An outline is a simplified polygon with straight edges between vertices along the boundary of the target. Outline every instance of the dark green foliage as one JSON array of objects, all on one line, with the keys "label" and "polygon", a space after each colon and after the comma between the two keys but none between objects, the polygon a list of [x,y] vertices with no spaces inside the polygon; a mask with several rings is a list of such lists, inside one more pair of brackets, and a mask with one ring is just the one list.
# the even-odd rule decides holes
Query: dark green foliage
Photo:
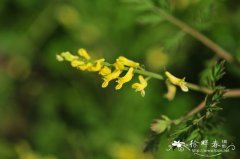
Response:
[{"label": "dark green foliage", "polygon": [[214,90],[214,89],[218,88],[216,86],[217,81],[218,81],[222,78],[225,73],[224,67],[225,63],[225,61],[221,61],[218,63],[213,67],[211,67],[205,70],[206,71],[204,76],[206,76],[203,82],[203,84],[204,82],[206,86]]},{"label": "dark green foliage", "polygon": [[162,134],[158,134],[154,132],[150,132],[149,137],[146,139],[145,144],[143,150],[143,152],[150,152],[158,150],[158,148],[161,136],[162,136]]},{"label": "dark green foliage", "polygon": [[221,89],[215,91],[211,94],[206,97],[205,104],[205,108],[195,116],[183,122],[180,126],[180,128],[177,128],[171,136],[172,140],[176,141],[180,140],[181,141],[189,141],[193,139],[202,139],[212,137],[207,135],[208,133],[209,135],[210,131],[215,131],[221,124],[222,118],[217,115],[218,111],[223,109],[222,108],[218,106],[223,98],[223,90]]},{"label": "dark green foliage", "polygon": [[217,88],[216,89],[212,94],[206,96],[205,102],[205,106],[207,110],[207,113],[209,113],[218,112],[216,111],[223,109],[219,107],[218,106],[223,98],[224,98],[223,96],[225,91],[224,87],[219,87]]},{"label": "dark green foliage", "polygon": [[[240,20],[240,1],[212,0],[72,0],[50,0],[0,0],[0,6],[0,159],[19,159],[19,155],[16,151],[17,145],[24,148],[35,155],[44,157],[53,156],[58,159],[125,159],[132,156],[141,155],[136,158],[144,158],[141,151],[151,120],[160,114],[167,114],[171,119],[162,116],[156,120],[158,133],[150,131],[150,136],[145,145],[145,152],[158,149],[154,152],[155,158],[188,158],[188,154],[179,153],[175,151],[166,152],[168,138],[193,138],[220,135],[220,130],[216,127],[224,120],[218,116],[218,112],[229,121],[223,123],[222,133],[230,132],[238,141],[240,137],[239,121],[239,100],[224,100],[224,104],[220,103],[225,89],[218,86],[221,81],[228,88],[233,88],[240,85],[239,81],[240,75],[239,68],[228,64],[227,75],[224,80],[216,82],[221,76],[221,67],[212,69],[216,60],[207,67],[206,75],[202,78],[205,86],[215,87],[215,93],[206,98],[208,106],[197,115],[187,120],[172,120],[185,114],[198,102],[201,95],[192,91],[185,93],[178,91],[175,99],[171,103],[162,98],[165,91],[164,82],[151,79],[146,90],[146,95],[143,99],[131,89],[129,85],[118,91],[114,91],[112,83],[107,89],[100,88],[102,80],[98,76],[72,69],[66,64],[56,62],[55,55],[63,51],[76,52],[79,47],[86,48],[95,57],[104,57],[108,61],[113,62],[118,56],[122,55],[141,63],[147,70],[151,71],[151,64],[164,62],[164,66],[158,67],[155,72],[162,73],[165,68],[169,69],[175,74],[186,78],[187,82],[197,83],[199,71],[203,69],[201,65],[210,59],[215,55],[208,48],[165,19],[162,15],[155,11],[156,7],[192,26],[240,59]],[[226,106],[223,111],[218,111],[221,105]],[[207,115],[209,118],[200,118]]]}]

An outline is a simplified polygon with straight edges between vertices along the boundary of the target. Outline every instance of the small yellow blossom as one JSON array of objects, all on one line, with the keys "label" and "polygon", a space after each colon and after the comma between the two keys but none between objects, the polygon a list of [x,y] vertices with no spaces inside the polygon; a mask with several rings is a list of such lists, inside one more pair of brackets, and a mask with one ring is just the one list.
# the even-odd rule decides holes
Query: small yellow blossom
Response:
[{"label": "small yellow blossom", "polygon": [[71,65],[72,67],[76,67],[86,64],[82,61],[78,60],[75,60],[71,61]]},{"label": "small yellow blossom", "polygon": [[103,77],[105,78],[103,78],[104,82],[102,84],[102,88],[103,88],[107,87],[109,82],[114,79],[118,78],[122,71],[120,70],[116,70],[118,69],[115,70],[111,73]]},{"label": "small yellow blossom", "polygon": [[88,53],[85,49],[81,48],[78,50],[78,54],[84,58],[84,59],[89,60],[91,59],[90,55]]},{"label": "small yellow blossom", "polygon": [[105,66],[99,71],[99,73],[100,75],[105,76],[111,73],[111,69],[109,67]]},{"label": "small yellow blossom", "polygon": [[142,75],[140,75],[138,76],[140,83],[134,83],[132,86],[132,88],[136,90],[136,92],[140,91],[142,96],[144,97],[145,95],[145,90],[144,90],[147,86],[147,82]]},{"label": "small yellow blossom", "polygon": [[166,70],[165,74],[170,82],[175,85],[179,86],[180,87],[182,91],[187,92],[188,92],[187,82],[186,84],[185,79],[186,78],[181,79],[176,77],[167,71]]},{"label": "small yellow blossom", "polygon": [[59,62],[64,61],[64,59],[60,54],[59,56],[57,53],[56,57],[57,61],[61,61]]},{"label": "small yellow blossom", "polygon": [[133,73],[134,69],[132,66],[128,71],[125,76],[118,78],[118,80],[116,82],[118,83],[116,87],[114,88],[117,90],[121,89],[123,84],[129,82],[132,78],[134,74]]},{"label": "small yellow blossom", "polygon": [[56,56],[57,60],[61,61],[65,60],[70,62],[74,60],[76,60],[80,57],[71,54],[70,52],[62,52],[61,54]]},{"label": "small yellow blossom", "polygon": [[114,66],[116,70],[123,70],[124,68],[124,64],[120,62],[117,60],[116,61],[113,65]]},{"label": "small yellow blossom", "polygon": [[166,98],[170,101],[173,100],[174,96],[175,98],[176,90],[176,86],[172,84],[168,81],[166,81],[167,88],[168,92],[163,96]]},{"label": "small yellow blossom", "polygon": [[92,64],[91,63],[87,63],[83,65],[79,65],[77,68],[83,71],[87,70],[92,67]]},{"label": "small yellow blossom", "polygon": [[92,66],[87,69],[90,71],[95,72],[100,71],[103,65],[103,62],[106,60],[102,58],[103,59],[96,60],[96,62],[95,66]]},{"label": "small yellow blossom", "polygon": [[117,62],[119,62],[126,66],[133,67],[138,67],[139,65],[139,63],[133,61],[126,58],[127,57],[120,56],[117,60]]}]

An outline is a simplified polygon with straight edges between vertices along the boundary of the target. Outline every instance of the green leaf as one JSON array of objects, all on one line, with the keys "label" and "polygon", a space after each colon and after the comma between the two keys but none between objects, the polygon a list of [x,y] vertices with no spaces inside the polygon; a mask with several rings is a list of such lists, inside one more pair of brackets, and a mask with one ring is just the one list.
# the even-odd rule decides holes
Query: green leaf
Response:
[{"label": "green leaf", "polygon": [[201,77],[201,83],[206,86],[211,88],[212,89],[216,89],[216,83],[224,76],[225,72],[225,61],[223,60],[219,62],[217,62],[213,67],[212,64],[213,66],[213,61],[211,61],[206,65],[208,65],[206,69],[203,72],[202,70]]},{"label": "green leaf", "polygon": [[165,131],[168,126],[168,123],[166,121],[162,120],[155,120],[155,122],[151,124],[151,130],[156,133],[159,134]]},{"label": "green leaf", "polygon": [[170,129],[172,121],[167,117],[168,116],[163,115],[158,119],[154,120],[152,124],[151,125],[151,129],[150,127],[151,131],[150,134],[145,143],[144,150],[144,152],[147,152],[155,150],[158,148],[159,140],[160,142],[160,137],[165,133],[167,129]]},{"label": "green leaf", "polygon": [[161,119],[158,119],[154,120],[154,121],[151,125],[151,131],[156,132],[154,133],[159,134],[163,132],[169,127],[170,127],[171,123],[171,120],[166,116],[161,116]]}]

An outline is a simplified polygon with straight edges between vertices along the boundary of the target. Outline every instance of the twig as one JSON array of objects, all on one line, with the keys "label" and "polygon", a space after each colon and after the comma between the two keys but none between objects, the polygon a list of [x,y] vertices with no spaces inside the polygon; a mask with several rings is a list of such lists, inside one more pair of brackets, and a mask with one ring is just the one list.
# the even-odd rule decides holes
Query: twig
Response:
[{"label": "twig", "polygon": [[206,46],[209,48],[216,54],[220,57],[224,59],[229,62],[233,62],[234,58],[233,57],[229,52],[225,50],[213,41],[204,35],[188,25],[182,21],[171,15],[167,13],[163,10],[152,5],[145,1],[152,9],[155,13],[159,14],[168,21],[178,27],[183,31],[187,33],[204,44]]},{"label": "twig", "polygon": [[200,111],[205,107],[205,101],[203,101],[199,104],[193,109],[189,112],[188,111],[187,115],[183,118],[186,119],[194,115]]},{"label": "twig", "polygon": [[240,96],[240,89],[232,89],[228,91],[224,94],[224,97],[229,98],[239,98]]},{"label": "twig", "polygon": [[[202,101],[202,102],[195,107],[195,108],[190,111],[184,116],[180,118],[181,121],[187,119],[192,116],[201,111],[205,106],[205,101]],[[225,98],[233,98],[240,97],[240,89],[231,89],[233,90],[228,90],[224,95]]]},{"label": "twig", "polygon": [[188,82],[187,85],[188,88],[192,90],[193,90],[207,94],[210,94],[214,91],[210,89],[209,88],[201,86],[191,83]]}]

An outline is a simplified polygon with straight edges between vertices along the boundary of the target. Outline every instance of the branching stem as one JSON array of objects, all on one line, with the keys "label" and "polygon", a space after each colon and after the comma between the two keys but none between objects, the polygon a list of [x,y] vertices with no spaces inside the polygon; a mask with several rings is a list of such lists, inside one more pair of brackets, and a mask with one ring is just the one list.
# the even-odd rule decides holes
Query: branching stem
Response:
[{"label": "branching stem", "polygon": [[[200,103],[194,108],[186,114],[186,115],[179,118],[175,120],[173,120],[173,123],[177,123],[177,124],[184,120],[188,119],[189,118],[201,111],[205,106],[205,100],[204,100]],[[233,98],[240,97],[240,89],[230,89],[232,90],[228,90],[224,95],[225,98]]]}]

